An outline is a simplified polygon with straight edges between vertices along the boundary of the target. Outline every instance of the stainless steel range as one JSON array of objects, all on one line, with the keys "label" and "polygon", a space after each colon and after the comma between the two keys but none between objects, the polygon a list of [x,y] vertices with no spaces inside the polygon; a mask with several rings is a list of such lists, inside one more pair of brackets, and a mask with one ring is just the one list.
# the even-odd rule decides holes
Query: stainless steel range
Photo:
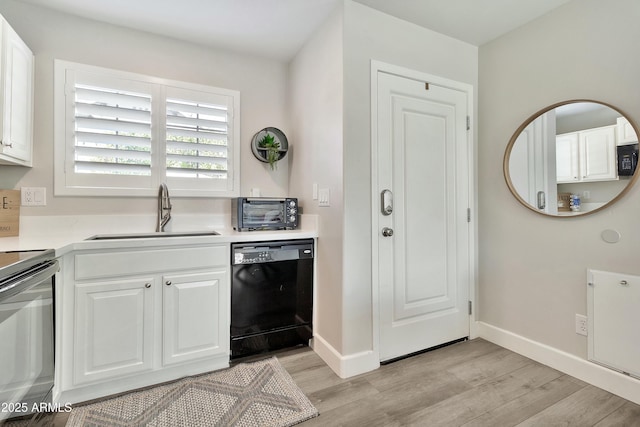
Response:
[{"label": "stainless steel range", "polygon": [[54,276],[58,269],[53,250],[40,250],[21,252],[0,252],[0,359],[2,363],[0,375],[0,423],[9,418],[29,416],[36,422],[45,415],[51,404],[54,370],[54,307],[53,303],[54,287]]}]

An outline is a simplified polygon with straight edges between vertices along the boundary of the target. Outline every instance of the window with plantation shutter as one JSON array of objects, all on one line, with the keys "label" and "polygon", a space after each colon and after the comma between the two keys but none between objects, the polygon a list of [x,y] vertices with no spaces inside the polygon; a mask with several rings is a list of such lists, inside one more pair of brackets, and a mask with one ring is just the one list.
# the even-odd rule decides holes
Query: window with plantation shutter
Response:
[{"label": "window with plantation shutter", "polygon": [[159,184],[167,183],[173,196],[233,197],[238,195],[239,179],[238,129],[239,93],[235,91],[156,78],[56,60],[55,72],[56,133],[55,192],[62,195],[156,196]]},{"label": "window with plantation shutter", "polygon": [[74,168],[76,173],[110,174],[121,175],[151,175],[151,98],[150,94],[127,92],[112,88],[75,84],[75,149]]},{"label": "window with plantation shutter", "polygon": [[166,135],[167,175],[174,177],[206,178],[215,179],[226,179],[228,170],[227,156],[228,130],[228,107],[224,105],[203,104],[180,99],[173,99],[167,98]]}]

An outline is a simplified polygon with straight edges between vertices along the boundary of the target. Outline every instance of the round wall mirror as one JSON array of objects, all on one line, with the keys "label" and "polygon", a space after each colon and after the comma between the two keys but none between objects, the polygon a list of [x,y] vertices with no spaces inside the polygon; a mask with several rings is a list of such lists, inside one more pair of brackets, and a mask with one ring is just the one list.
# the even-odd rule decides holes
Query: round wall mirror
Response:
[{"label": "round wall mirror", "polygon": [[632,121],[616,108],[605,103],[589,100],[572,100],[549,106],[534,114],[519,127],[510,140],[505,153],[503,164],[505,179],[510,190],[517,200],[526,207],[541,214],[558,217],[571,217],[593,213],[611,205],[625,194],[637,178],[636,168],[638,157],[638,129]]}]

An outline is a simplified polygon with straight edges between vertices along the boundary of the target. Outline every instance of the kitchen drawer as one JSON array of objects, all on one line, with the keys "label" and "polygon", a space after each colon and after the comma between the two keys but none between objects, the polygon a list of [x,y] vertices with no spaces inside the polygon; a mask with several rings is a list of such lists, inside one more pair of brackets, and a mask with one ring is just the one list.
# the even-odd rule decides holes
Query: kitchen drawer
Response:
[{"label": "kitchen drawer", "polygon": [[125,275],[133,275],[182,270],[194,270],[213,267],[225,266],[229,264],[228,246],[223,244],[218,246],[205,246],[165,249],[134,250],[128,251],[79,253],[75,255],[75,280],[84,280]]}]

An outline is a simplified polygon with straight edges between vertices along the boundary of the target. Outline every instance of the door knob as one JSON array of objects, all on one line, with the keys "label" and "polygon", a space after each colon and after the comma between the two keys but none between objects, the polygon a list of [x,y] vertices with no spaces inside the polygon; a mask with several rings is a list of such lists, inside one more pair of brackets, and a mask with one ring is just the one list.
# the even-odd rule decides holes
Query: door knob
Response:
[{"label": "door knob", "polygon": [[382,230],[382,235],[385,237],[389,237],[393,236],[393,229],[392,229],[388,227],[384,227]]}]

